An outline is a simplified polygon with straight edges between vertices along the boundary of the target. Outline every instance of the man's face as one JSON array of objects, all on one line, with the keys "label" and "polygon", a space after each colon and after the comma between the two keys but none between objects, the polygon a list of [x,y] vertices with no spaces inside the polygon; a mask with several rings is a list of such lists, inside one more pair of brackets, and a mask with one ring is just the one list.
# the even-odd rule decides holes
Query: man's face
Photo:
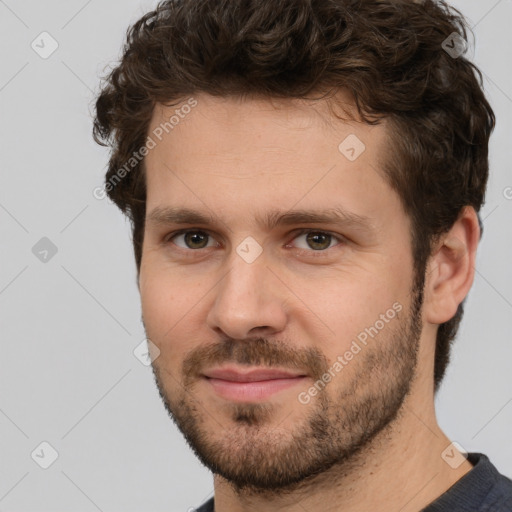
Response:
[{"label": "man's face", "polygon": [[[147,155],[147,215],[139,282],[146,335],[161,351],[153,363],[156,384],[168,411],[203,464],[241,489],[291,489],[306,478],[349,460],[395,419],[414,379],[421,330],[421,293],[413,288],[414,277],[408,219],[395,192],[388,186],[379,170],[387,149],[386,127],[344,122],[331,117],[323,102],[313,108],[297,101],[279,104],[279,108],[264,100],[221,99],[201,94],[193,108],[156,107],[148,134],[157,144]],[[328,215],[344,210],[346,220],[309,219],[293,212]],[[281,370],[287,374],[263,374],[247,375],[254,369]],[[205,219],[174,215],[184,208],[202,215]],[[157,129],[174,115],[174,129]],[[231,369],[231,374],[214,373]]]}]

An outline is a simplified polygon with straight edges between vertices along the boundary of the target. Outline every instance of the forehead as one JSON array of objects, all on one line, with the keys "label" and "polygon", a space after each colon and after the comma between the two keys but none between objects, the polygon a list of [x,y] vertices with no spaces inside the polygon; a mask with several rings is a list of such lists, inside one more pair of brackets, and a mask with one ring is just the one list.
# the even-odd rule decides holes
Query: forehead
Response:
[{"label": "forehead", "polygon": [[[332,113],[343,111],[334,103],[323,100],[313,100],[215,97],[202,93],[186,98],[172,106],[159,104],[155,106],[148,133],[154,139],[155,147],[145,157],[148,208],[180,202],[178,206],[197,207],[199,203],[224,206],[227,198],[246,200],[248,207],[257,199],[269,206],[287,195],[284,207],[291,207],[293,201],[301,201],[301,208],[321,203],[331,197],[331,204],[322,206],[335,207],[337,202],[357,213],[368,216],[379,215],[378,211],[387,197],[396,193],[387,185],[382,172],[383,160],[388,155],[386,123],[374,126],[354,120],[339,120]],[[339,94],[335,100],[350,113],[354,113],[354,108],[348,97]]]},{"label": "forehead", "polygon": [[[301,131],[310,136],[315,132],[323,132],[324,137],[328,132],[341,134],[347,130],[357,131],[362,137],[367,132],[376,132],[371,136],[376,139],[385,135],[386,118],[382,120],[382,126],[372,126],[359,121],[359,117],[354,103],[349,94],[339,90],[333,97],[326,99],[312,98],[267,98],[260,96],[239,96],[217,97],[202,92],[176,101],[171,105],[159,103],[155,105],[149,127],[149,132],[156,133],[158,140],[171,132],[180,132],[186,137],[188,128],[202,132],[215,126],[223,130],[209,133],[209,140],[229,135],[240,135],[232,140],[238,143],[240,136],[249,134],[250,140],[261,139],[265,133],[274,138],[280,138],[280,131],[293,131],[295,136]],[[337,114],[345,119],[337,119]]]}]

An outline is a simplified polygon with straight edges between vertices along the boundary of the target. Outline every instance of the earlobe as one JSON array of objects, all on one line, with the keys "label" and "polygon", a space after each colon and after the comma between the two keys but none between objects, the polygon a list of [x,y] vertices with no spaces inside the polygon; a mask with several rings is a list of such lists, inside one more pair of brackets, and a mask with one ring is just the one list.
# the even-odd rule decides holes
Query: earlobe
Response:
[{"label": "earlobe", "polygon": [[458,306],[464,299],[468,293],[473,283],[475,270],[476,252],[480,236],[480,229],[477,215],[473,207],[467,206],[463,210],[449,232],[444,235],[438,243],[435,251],[429,260],[425,289],[425,303],[424,310],[425,320],[433,324],[439,324],[449,321],[456,313]]}]

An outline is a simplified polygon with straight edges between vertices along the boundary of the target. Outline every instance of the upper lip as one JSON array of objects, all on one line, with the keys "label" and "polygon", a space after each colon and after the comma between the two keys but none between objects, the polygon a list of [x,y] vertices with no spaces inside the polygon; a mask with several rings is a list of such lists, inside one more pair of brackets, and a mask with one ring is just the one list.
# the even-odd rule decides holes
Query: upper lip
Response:
[{"label": "upper lip", "polygon": [[285,370],[272,368],[259,368],[248,370],[242,370],[231,367],[216,368],[205,371],[203,375],[209,378],[213,378],[237,382],[252,382],[288,378],[294,378],[304,376],[306,375],[301,372],[294,372],[289,370]]}]

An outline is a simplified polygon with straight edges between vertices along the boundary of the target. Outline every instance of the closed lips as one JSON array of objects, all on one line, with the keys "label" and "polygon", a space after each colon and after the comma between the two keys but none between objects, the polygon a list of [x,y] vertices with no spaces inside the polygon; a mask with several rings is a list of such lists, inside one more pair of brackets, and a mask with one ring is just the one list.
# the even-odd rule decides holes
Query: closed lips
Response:
[{"label": "closed lips", "polygon": [[271,369],[261,369],[243,372],[238,371],[231,369],[213,369],[204,373],[204,376],[208,378],[218,379],[235,382],[254,382],[281,379],[291,379],[301,377],[305,377],[306,375],[302,373],[292,373],[288,371]]}]

